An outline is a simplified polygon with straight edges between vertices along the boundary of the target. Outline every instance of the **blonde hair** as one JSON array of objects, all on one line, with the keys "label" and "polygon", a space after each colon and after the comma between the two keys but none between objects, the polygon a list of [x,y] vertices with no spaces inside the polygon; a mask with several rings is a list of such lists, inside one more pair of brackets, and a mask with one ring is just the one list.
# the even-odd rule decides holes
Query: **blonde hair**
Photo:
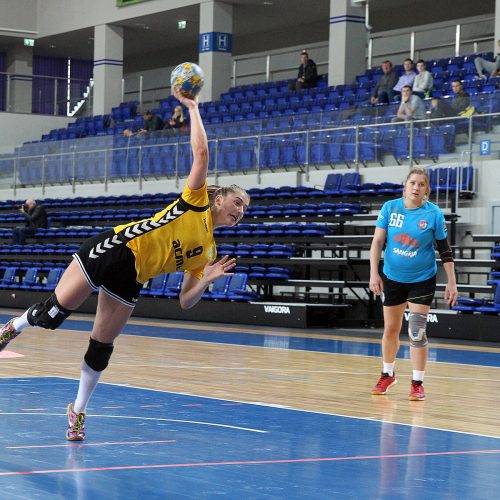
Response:
[{"label": "blonde hair", "polygon": [[412,168],[411,168],[403,184],[404,188],[403,192],[403,196],[405,196],[406,187],[407,183],[412,175],[421,175],[426,179],[427,189],[427,193],[424,197],[424,200],[427,200],[429,196],[431,191],[429,174],[427,170],[427,169],[420,167],[414,167]]},{"label": "blonde hair", "polygon": [[215,198],[219,195],[225,197],[229,194],[235,193],[239,193],[245,195],[250,201],[250,197],[246,190],[234,184],[228,186],[210,185],[207,188],[209,199],[209,204],[211,208],[215,204]]}]

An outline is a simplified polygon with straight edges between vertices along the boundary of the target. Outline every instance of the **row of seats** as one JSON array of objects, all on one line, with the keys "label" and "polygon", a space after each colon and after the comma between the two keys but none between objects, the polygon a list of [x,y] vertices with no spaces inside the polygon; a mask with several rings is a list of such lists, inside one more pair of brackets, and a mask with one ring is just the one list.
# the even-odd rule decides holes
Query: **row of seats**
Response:
[{"label": "row of seats", "polygon": [[[333,227],[314,223],[290,224],[277,224],[242,224],[232,227],[222,227],[214,230],[214,235],[222,237],[232,236],[245,237],[257,237],[261,236],[265,237],[278,236],[321,236],[335,232]],[[65,238],[69,239],[76,238],[81,239],[90,237],[100,233],[109,228],[105,227],[56,227],[52,228],[40,228],[36,230],[34,238],[48,240],[51,238]],[[309,208],[307,216],[313,211],[318,215],[336,215],[336,209],[324,207],[316,210]],[[12,237],[12,230],[7,228],[0,228],[0,238],[8,238]],[[291,214],[300,214],[300,210],[288,211],[288,217]],[[140,220],[137,218],[130,218],[130,220]]]},{"label": "row of seats", "polygon": [[215,300],[227,300],[241,302],[246,302],[258,300],[259,295],[255,292],[247,289],[248,274],[236,273],[231,276],[221,276],[212,284],[208,291],[202,295],[202,299]]},{"label": "row of seats", "polygon": [[[218,253],[221,254],[229,253],[241,257],[248,257],[287,258],[295,255],[296,251],[295,247],[289,245],[273,244],[253,244],[255,245],[243,244],[234,245],[230,244],[218,245]],[[61,244],[46,243],[48,244],[4,245],[0,245],[0,255],[15,255],[19,254],[32,255],[44,255],[62,257],[69,256],[78,251],[79,245],[59,243]]]},{"label": "row of seats", "polygon": [[34,244],[20,245],[16,244],[8,245],[0,245],[0,255],[35,255],[56,256],[62,258],[69,256],[78,251],[80,245],[59,243],[60,244],[48,243],[46,244]]},{"label": "row of seats", "polygon": [[[462,297],[458,298],[457,303],[452,309],[468,314],[476,313],[491,314],[496,315],[500,314],[500,272],[496,271],[489,274],[491,278],[487,283],[496,287],[494,293],[493,300],[464,298]],[[492,252],[492,258],[500,259],[500,247],[495,247]]]},{"label": "row of seats", "polygon": [[[398,162],[410,156],[410,139],[406,128],[401,126],[382,130],[364,129],[356,140],[356,131],[326,131],[311,135],[307,144],[305,134],[294,134],[265,136],[260,139],[241,139],[232,141],[210,142],[210,171],[237,173],[254,171],[257,167],[273,170],[284,167],[299,167],[308,163],[313,165],[330,164],[349,164],[359,161],[364,163],[377,161],[382,162],[385,154],[392,154]],[[106,152],[91,153],[75,162],[71,155],[58,155],[32,158],[20,161],[18,168],[20,182],[27,185],[44,183],[51,184],[91,181],[101,181],[105,178],[122,180],[140,177],[185,177],[189,172],[192,162],[191,148],[188,142],[170,147],[165,146],[157,150],[153,148],[133,148],[115,151],[106,162]],[[413,158],[418,159],[426,158],[439,159],[440,155],[454,152],[455,125],[429,127],[415,134],[413,141]]]},{"label": "row of seats", "polygon": [[36,267],[32,267],[25,269],[21,277],[18,276],[21,269],[15,266],[11,266],[6,268],[0,281],[0,288],[4,289],[15,290],[49,291],[53,291],[64,271],[64,268],[56,267],[50,269],[47,275],[42,277],[41,274],[43,274],[42,268]]},{"label": "row of seats", "polygon": [[[42,276],[41,269],[37,267],[30,267],[20,276],[18,267],[12,266],[6,268],[0,281],[0,289],[50,292],[54,290],[65,268],[52,268],[46,276]],[[214,282],[202,297],[204,299],[223,299],[241,301],[257,300],[259,295],[247,288],[248,274],[236,273],[232,276],[223,276]],[[148,285],[141,290],[141,296],[160,297],[178,297],[181,289],[184,275],[182,271],[166,274],[162,274],[152,279]]]},{"label": "row of seats", "polygon": [[[289,237],[293,236],[308,237],[323,236],[334,232],[334,228],[330,226],[313,223],[304,223],[302,224],[242,224],[232,227],[222,227],[215,230],[213,235],[223,237],[231,236],[244,237],[260,237],[283,236]],[[324,211],[321,215],[325,215]]]}]

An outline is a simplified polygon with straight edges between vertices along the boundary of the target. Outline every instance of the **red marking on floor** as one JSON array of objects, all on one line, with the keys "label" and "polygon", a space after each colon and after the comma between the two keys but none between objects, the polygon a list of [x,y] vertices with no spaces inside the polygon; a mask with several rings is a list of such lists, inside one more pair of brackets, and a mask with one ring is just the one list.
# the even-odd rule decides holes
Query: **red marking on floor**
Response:
[{"label": "red marking on floor", "polygon": [[202,406],[202,404],[182,404],[181,406],[189,407],[193,407]]},{"label": "red marking on floor", "polygon": [[3,351],[1,352],[0,353],[0,358],[8,359],[9,358],[19,358],[24,357],[24,355],[11,351]]},{"label": "red marking on floor", "polygon": [[469,450],[465,451],[453,451],[403,454],[364,456],[336,457],[289,459],[242,461],[212,462],[165,464],[118,466],[86,468],[60,469],[27,471],[22,471],[0,472],[0,476],[15,475],[27,475],[57,473],[99,471],[127,470],[148,469],[173,468],[186,467],[201,467],[227,465],[259,465],[289,463],[311,463],[358,460],[379,459],[404,458],[416,457],[439,456],[468,455],[489,454],[500,453],[500,450]]},{"label": "red marking on floor", "polygon": [[13,449],[20,449],[43,448],[68,447],[78,447],[97,446],[120,445],[136,445],[164,443],[172,443],[177,441],[175,440],[150,440],[152,441],[112,442],[88,443],[73,443],[46,445],[37,445],[15,446],[7,446],[4,448]]},{"label": "red marking on floor", "polygon": [[157,404],[155,405],[140,405],[141,408],[156,408],[163,407],[163,405],[159,405]]}]

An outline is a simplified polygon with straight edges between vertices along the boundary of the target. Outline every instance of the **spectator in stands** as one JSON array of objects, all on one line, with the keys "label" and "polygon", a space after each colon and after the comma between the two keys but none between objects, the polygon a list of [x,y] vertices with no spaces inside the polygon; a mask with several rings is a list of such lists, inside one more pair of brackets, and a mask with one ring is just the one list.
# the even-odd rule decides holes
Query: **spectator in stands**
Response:
[{"label": "spectator in stands", "polygon": [[69,426],[65,437],[71,441],[82,441],[85,436],[84,424],[86,407],[103,371],[107,366],[113,350],[113,343],[130,317],[143,285],[156,275],[184,270],[184,278],[179,300],[182,309],[189,309],[199,301],[207,287],[221,276],[230,276],[236,260],[225,255],[215,263],[216,251],[213,229],[222,226],[234,226],[241,220],[250,201],[247,193],[240,187],[233,185],[227,187],[207,186],[207,179],[209,159],[207,135],[199,112],[197,99],[190,100],[174,89],[174,95],[189,111],[193,163],[182,194],[177,200],[150,218],[118,226],[91,238],[84,242],[60,280],[54,292],[46,301],[33,305],[22,316],[12,319],[0,329],[0,351],[26,327],[33,325],[54,330],[100,286],[97,310],[88,348],[83,361],[77,399],[68,405],[67,411]]},{"label": "spectator in stands", "polygon": [[298,75],[296,81],[290,82],[289,87],[290,90],[299,90],[303,88],[311,88],[317,86],[318,76],[316,64],[312,59],[310,59],[307,51],[303,50],[300,55],[301,63],[298,70]]},{"label": "spectator in stands", "polygon": [[381,103],[392,103],[394,95],[393,88],[396,84],[398,80],[398,77],[396,73],[393,69],[392,62],[387,60],[382,63],[381,68],[383,73],[378,82],[375,88],[370,100],[372,104]]},{"label": "spectator in stands", "polygon": [[159,116],[155,115],[149,110],[143,113],[144,125],[140,132],[153,132],[158,131],[163,129],[164,125],[163,120]]},{"label": "spectator in stands", "polygon": [[[483,73],[486,72],[491,76],[495,76],[500,69],[500,53],[497,53],[496,57],[495,57],[494,61],[489,61],[481,57],[475,57],[474,62],[478,77],[479,78],[487,80],[487,76]],[[499,39],[497,43],[500,51],[500,40]]]},{"label": "spectator in stands", "polygon": [[406,85],[413,87],[414,79],[415,81],[416,74],[413,69],[413,60],[408,58],[404,60],[403,65],[404,72],[399,78],[396,84],[393,89],[395,94],[396,95],[401,93],[402,88]]},{"label": "spectator in stands", "polygon": [[48,216],[46,210],[43,205],[37,204],[35,200],[31,199],[27,199],[23,205],[19,209],[23,215],[25,220],[25,227],[13,228],[13,234],[12,243],[24,245],[27,237],[34,237],[37,228],[46,228],[48,225]]},{"label": "spectator in stands", "polygon": [[473,106],[470,105],[470,95],[463,90],[463,85],[459,79],[452,80],[453,99],[445,99],[433,98],[431,102],[431,109],[430,118],[441,118],[457,116],[469,116],[469,113],[473,114],[475,110]]},{"label": "spectator in stands", "polygon": [[428,71],[426,69],[425,61],[421,59],[418,60],[416,65],[418,73],[415,77],[412,90],[413,90],[413,94],[418,96],[421,98],[429,97],[431,91],[434,83],[432,74]]},{"label": "spectator in stands", "polygon": [[403,86],[402,91],[401,102],[396,116],[392,121],[408,121],[413,119],[418,120],[426,119],[426,114],[425,107],[422,100],[417,96],[412,94],[412,90],[410,86]]},{"label": "spectator in stands", "polygon": [[454,96],[450,104],[452,110],[455,116],[461,115],[469,108],[470,104],[470,96],[467,92],[463,90],[463,86],[460,79],[454,79],[451,85]]},{"label": "spectator in stands", "polygon": [[[413,370],[409,399],[413,401],[421,401],[425,399],[423,382],[428,353],[428,343],[426,333],[427,316],[435,294],[437,267],[435,253],[436,246],[448,277],[444,297],[450,306],[455,304],[458,296],[452,251],[447,240],[447,230],[443,214],[438,206],[428,201],[430,190],[429,176],[426,170],[421,168],[412,168],[406,178],[402,197],[385,203],[382,208],[378,217],[370,253],[370,290],[377,295],[382,295],[384,320],[384,331],[382,340],[383,368],[380,378],[372,391],[373,396],[386,394],[389,388],[397,382],[394,369],[396,357],[399,347],[399,337],[405,310],[409,308],[408,329],[410,341],[410,354]],[[382,277],[379,273],[379,262],[385,244],[383,271]]]},{"label": "spectator in stands", "polygon": [[174,130],[188,127],[187,126],[187,122],[182,106],[179,105],[174,108],[174,111],[172,115],[168,120],[165,126],[165,129]]}]

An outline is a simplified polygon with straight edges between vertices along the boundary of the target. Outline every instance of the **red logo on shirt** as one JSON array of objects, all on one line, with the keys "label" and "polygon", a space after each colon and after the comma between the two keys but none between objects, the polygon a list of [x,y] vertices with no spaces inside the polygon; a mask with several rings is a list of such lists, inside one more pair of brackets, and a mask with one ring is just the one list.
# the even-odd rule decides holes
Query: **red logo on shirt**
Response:
[{"label": "red logo on shirt", "polygon": [[428,224],[427,223],[425,220],[420,220],[418,223],[418,227],[423,230],[426,229]]}]

